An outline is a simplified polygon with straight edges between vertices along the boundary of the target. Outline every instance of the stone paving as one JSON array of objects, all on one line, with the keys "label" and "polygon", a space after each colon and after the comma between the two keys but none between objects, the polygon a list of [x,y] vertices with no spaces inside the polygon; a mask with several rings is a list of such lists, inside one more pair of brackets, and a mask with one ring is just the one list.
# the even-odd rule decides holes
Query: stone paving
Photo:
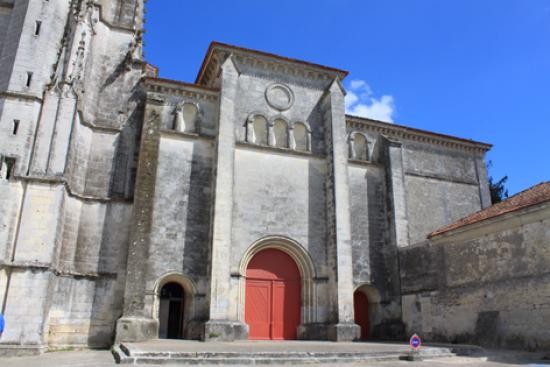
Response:
[{"label": "stone paving", "polygon": [[[477,357],[464,357],[442,358],[417,362],[398,361],[367,363],[358,363],[344,364],[343,366],[351,366],[388,367],[392,366],[415,367],[451,367],[455,366],[478,367],[497,367],[512,366],[535,367],[550,366],[550,360],[542,361],[542,355],[510,351],[488,351],[485,356]],[[5,367],[110,367],[116,366],[110,352],[105,350],[100,351],[94,350],[85,350],[81,351],[67,351],[46,353],[39,356],[11,358],[0,358],[0,366]]]},{"label": "stone paving", "polygon": [[265,341],[261,340],[253,341],[248,340],[228,342],[204,342],[191,340],[159,339],[155,339],[144,342],[136,343],[123,343],[135,350],[141,350],[161,352],[175,351],[212,352],[250,352],[251,350],[261,352],[308,352],[331,351],[349,352],[360,351],[376,351],[380,352],[389,351],[407,351],[409,347],[407,343],[377,342],[340,342],[336,343],[328,341]]}]

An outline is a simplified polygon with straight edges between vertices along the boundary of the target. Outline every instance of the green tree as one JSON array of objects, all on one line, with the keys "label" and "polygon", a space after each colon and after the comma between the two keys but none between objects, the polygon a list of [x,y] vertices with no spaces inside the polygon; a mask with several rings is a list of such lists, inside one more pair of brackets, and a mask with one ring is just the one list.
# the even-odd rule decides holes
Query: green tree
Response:
[{"label": "green tree", "polygon": [[[491,199],[493,205],[502,201],[508,198],[508,189],[504,186],[508,179],[508,176],[506,175],[501,178],[497,180],[493,179],[493,178],[490,174],[488,179]],[[488,172],[492,166],[492,161],[488,161],[487,166]]]}]

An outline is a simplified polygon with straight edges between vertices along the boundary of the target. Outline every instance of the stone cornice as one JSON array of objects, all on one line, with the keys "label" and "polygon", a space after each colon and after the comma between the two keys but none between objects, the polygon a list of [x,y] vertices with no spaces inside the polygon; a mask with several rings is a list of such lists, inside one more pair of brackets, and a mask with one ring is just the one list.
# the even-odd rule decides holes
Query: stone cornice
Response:
[{"label": "stone cornice", "polygon": [[286,74],[301,76],[307,79],[332,80],[336,78],[342,80],[347,76],[348,72],[343,70],[295,59],[285,57],[269,53],[216,42],[212,42],[208,49],[196,79],[196,84],[207,85],[212,85],[214,80],[218,74],[218,69],[225,58],[231,54],[238,63],[251,66],[262,69],[274,70]]},{"label": "stone cornice", "polygon": [[48,271],[52,273],[57,276],[66,277],[73,277],[95,279],[101,277],[117,278],[118,274],[117,273],[107,272],[81,272],[73,270],[61,270],[54,266],[48,263],[25,261],[21,261],[9,262],[0,260],[0,269],[12,269],[38,271]]},{"label": "stone cornice", "polygon": [[307,151],[303,151],[287,148],[262,145],[255,144],[244,141],[238,141],[234,144],[238,147],[243,148],[249,150],[253,150],[284,155],[290,155],[306,157],[308,158],[324,160],[327,157]]},{"label": "stone cornice", "polygon": [[195,133],[177,131],[168,129],[160,129],[160,136],[163,137],[192,140],[204,140],[212,142],[215,140],[215,137],[207,135]]},{"label": "stone cornice", "polygon": [[0,91],[0,97],[16,99],[23,99],[41,103],[42,102],[42,98],[33,94],[24,93],[15,91],[11,91],[7,90],[9,91]]},{"label": "stone cornice", "polygon": [[85,195],[81,193],[76,192],[72,189],[70,184],[65,177],[49,176],[26,176],[14,175],[13,178],[15,180],[52,185],[63,185],[66,191],[69,196],[83,201],[99,202],[101,203],[114,202],[127,203],[131,204],[134,200],[131,198],[107,197],[99,196]]},{"label": "stone cornice", "polygon": [[456,183],[460,184],[477,186],[480,184],[474,180],[465,178],[455,177],[437,174],[426,174],[426,173],[409,170],[405,170],[405,175],[417,177],[427,179],[442,181]]},{"label": "stone cornice", "polygon": [[373,131],[377,133],[391,137],[404,139],[437,145],[482,154],[491,149],[492,145],[485,143],[427,131],[390,123],[354,116],[346,115],[346,122],[348,127],[364,130]]},{"label": "stone cornice", "polygon": [[219,90],[206,87],[200,85],[192,84],[174,80],[150,77],[144,77],[143,81],[147,92],[186,96],[197,99],[201,99],[214,102],[218,100]]}]

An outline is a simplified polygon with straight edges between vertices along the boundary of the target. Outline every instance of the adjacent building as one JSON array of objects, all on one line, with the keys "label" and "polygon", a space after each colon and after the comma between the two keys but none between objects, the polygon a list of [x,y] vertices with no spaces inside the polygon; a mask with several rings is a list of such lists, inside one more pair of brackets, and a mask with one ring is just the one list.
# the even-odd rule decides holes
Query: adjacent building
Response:
[{"label": "adjacent building", "polygon": [[431,233],[428,240],[400,250],[400,259],[402,283],[403,319],[409,332],[413,330],[423,334],[427,339],[459,343],[474,343],[486,346],[533,350],[548,350],[550,346],[550,243],[550,182],[545,182],[521,192],[505,201],[470,215],[452,224]]}]

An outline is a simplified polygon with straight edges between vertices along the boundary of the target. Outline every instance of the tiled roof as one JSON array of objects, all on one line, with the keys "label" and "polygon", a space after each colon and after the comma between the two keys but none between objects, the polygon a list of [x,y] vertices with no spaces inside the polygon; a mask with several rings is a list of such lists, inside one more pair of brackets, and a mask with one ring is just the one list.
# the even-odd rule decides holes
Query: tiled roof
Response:
[{"label": "tiled roof", "polygon": [[541,183],[523,191],[511,197],[506,200],[465,217],[428,235],[428,239],[458,228],[483,221],[492,218],[516,211],[538,204],[548,201],[550,201],[550,181]]}]

